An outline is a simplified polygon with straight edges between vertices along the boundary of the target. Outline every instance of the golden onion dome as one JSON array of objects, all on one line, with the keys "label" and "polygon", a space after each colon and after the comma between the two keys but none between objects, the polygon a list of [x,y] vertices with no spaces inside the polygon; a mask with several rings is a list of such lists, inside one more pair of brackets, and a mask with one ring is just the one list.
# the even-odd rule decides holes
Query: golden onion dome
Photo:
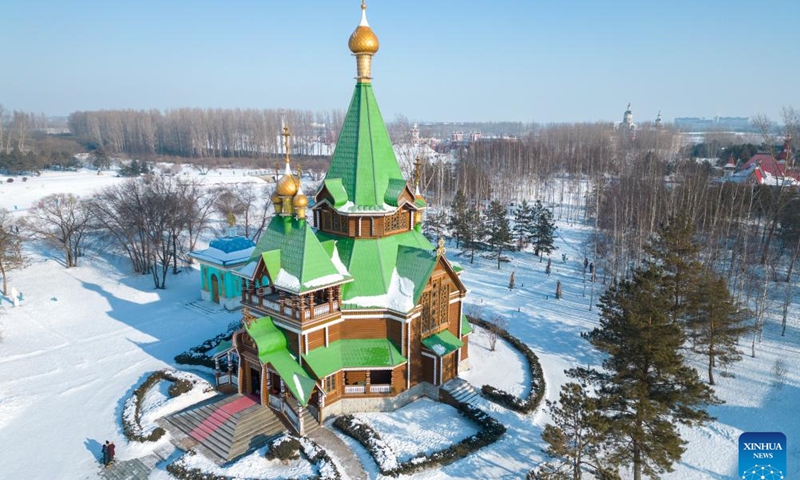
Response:
[{"label": "golden onion dome", "polygon": [[293,206],[296,208],[303,207],[307,207],[307,206],[309,202],[308,197],[302,193],[297,194],[293,199]]},{"label": "golden onion dome", "polygon": [[359,25],[351,35],[348,43],[349,49],[355,54],[375,54],[379,48],[379,42],[377,37],[367,22],[366,13],[366,7],[365,3],[362,3],[362,17]]},{"label": "golden onion dome", "polygon": [[273,203],[280,203],[281,201],[281,199],[277,192],[277,190],[271,197],[272,204]]},{"label": "golden onion dome", "polygon": [[279,180],[276,189],[275,194],[282,196],[292,196],[296,194],[298,190],[299,186],[299,182],[294,175],[290,174],[284,174]]}]

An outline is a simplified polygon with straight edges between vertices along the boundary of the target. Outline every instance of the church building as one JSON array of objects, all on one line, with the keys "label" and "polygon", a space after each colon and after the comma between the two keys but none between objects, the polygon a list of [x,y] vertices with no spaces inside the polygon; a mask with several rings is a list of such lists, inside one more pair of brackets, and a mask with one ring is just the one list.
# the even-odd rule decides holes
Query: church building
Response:
[{"label": "church building", "polygon": [[456,377],[467,361],[470,327],[463,313],[464,286],[459,277],[461,269],[446,260],[443,242],[434,247],[420,232],[426,203],[419,190],[419,169],[411,182],[403,177],[373,91],[371,65],[380,43],[367,21],[366,6],[362,3],[361,21],[349,39],[349,48],[356,58],[357,74],[354,90],[327,174],[311,206],[289,157],[290,129],[284,128],[286,147],[285,169],[271,198],[276,213],[245,265],[234,273],[241,281],[242,328],[235,333],[227,350],[219,351],[218,356],[238,357],[238,366],[224,378],[237,385],[238,393],[258,396],[260,403],[282,413],[302,434],[304,418],[320,422],[328,416],[345,412],[392,409],[416,398],[426,389],[435,388]]}]

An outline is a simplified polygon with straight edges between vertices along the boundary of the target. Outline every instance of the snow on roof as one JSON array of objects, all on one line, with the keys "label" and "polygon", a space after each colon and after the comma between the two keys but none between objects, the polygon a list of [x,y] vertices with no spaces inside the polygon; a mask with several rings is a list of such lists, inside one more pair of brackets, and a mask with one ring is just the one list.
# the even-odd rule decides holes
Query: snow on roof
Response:
[{"label": "snow on roof", "polygon": [[294,291],[298,291],[300,287],[300,283],[299,279],[285,270],[286,269],[281,268],[277,276],[274,281],[274,285],[277,287],[287,289]]},{"label": "snow on roof", "polygon": [[413,309],[415,305],[413,296],[415,285],[413,281],[407,278],[399,276],[396,267],[393,271],[387,293],[380,295],[355,297],[345,301],[349,305],[353,305],[358,307],[373,308],[379,307],[405,313]]},{"label": "snow on roof", "polygon": [[293,382],[301,398],[306,398],[305,392],[303,388],[303,386],[297,374],[295,374],[297,373],[293,374]]},{"label": "snow on roof", "polygon": [[233,272],[235,274],[242,277],[250,279],[253,277],[257,263],[257,261],[252,261],[238,270]]},{"label": "snow on roof", "polygon": [[348,275],[349,277],[349,272],[346,267],[341,260],[340,255],[339,257],[338,249],[335,243],[331,257],[331,260],[333,264],[337,271],[342,275]]},{"label": "snow on roof", "polygon": [[[227,266],[245,262],[249,259],[255,246],[251,245],[251,246],[243,249],[227,252],[214,247],[210,247],[204,250],[192,252],[190,256],[199,260],[204,261],[218,265]],[[211,245],[215,245],[213,241]]]},{"label": "snow on roof", "polygon": [[352,201],[348,200],[343,206],[335,208],[340,212],[345,213],[369,213],[374,212],[376,213],[393,212],[398,208],[383,202],[381,206],[369,205],[355,205]]},{"label": "snow on roof", "polygon": [[303,286],[306,288],[314,288],[319,287],[338,282],[345,280],[345,276],[339,273],[336,273],[313,279],[304,283]]}]

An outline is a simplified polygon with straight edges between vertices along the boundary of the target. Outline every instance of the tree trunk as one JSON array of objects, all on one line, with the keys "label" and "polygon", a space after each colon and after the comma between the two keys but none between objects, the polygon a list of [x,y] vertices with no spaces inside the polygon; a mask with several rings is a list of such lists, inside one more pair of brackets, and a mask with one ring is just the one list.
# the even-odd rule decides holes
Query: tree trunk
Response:
[{"label": "tree trunk", "polygon": [[633,451],[633,468],[634,480],[641,480],[642,475],[641,452],[639,446],[636,444],[634,444]]},{"label": "tree trunk", "polygon": [[3,264],[1,260],[0,262],[0,277],[1,275],[3,280],[2,289],[2,293],[4,296],[7,295],[7,282],[5,269]]}]

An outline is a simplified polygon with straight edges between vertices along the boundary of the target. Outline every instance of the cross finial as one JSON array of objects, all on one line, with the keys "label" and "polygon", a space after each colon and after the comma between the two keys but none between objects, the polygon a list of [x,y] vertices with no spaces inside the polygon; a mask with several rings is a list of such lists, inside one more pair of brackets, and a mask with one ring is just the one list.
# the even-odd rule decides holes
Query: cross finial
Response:
[{"label": "cross finial", "polygon": [[438,238],[436,252],[437,257],[440,257],[444,255],[446,250],[444,244],[445,246],[445,240],[441,237]]},{"label": "cross finial", "polygon": [[290,142],[289,137],[291,136],[291,132],[288,126],[284,126],[283,129],[282,136],[284,137],[285,151],[285,161],[287,165],[290,163],[289,152],[290,146]]}]

